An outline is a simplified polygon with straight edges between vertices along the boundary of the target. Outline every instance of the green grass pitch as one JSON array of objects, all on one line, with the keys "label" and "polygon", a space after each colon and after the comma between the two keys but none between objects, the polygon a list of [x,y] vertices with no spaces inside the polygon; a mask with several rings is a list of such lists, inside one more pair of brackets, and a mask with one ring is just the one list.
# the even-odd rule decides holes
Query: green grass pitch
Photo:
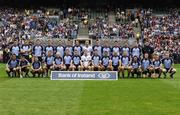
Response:
[{"label": "green grass pitch", "polygon": [[4,69],[5,66],[1,64],[0,67],[0,115],[180,115],[180,65],[176,65],[177,72],[174,79],[120,79],[117,81],[52,81],[47,78],[22,78],[24,79],[16,78],[8,79]]}]

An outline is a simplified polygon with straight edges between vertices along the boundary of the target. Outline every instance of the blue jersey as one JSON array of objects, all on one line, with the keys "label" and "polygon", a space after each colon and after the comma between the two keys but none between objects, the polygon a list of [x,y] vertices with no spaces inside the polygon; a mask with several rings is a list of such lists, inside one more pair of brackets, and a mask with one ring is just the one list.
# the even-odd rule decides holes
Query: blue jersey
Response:
[{"label": "blue jersey", "polygon": [[156,60],[152,62],[152,65],[155,67],[160,67],[161,65],[161,61],[160,60]]},{"label": "blue jersey", "polygon": [[71,46],[66,46],[65,49],[65,51],[68,50],[70,55],[74,54],[73,53],[73,47]]},{"label": "blue jersey", "polygon": [[112,53],[115,53],[116,52],[119,57],[120,53],[120,47],[116,46],[115,45],[112,49]]},{"label": "blue jersey", "polygon": [[137,69],[141,66],[140,61],[133,61],[132,60],[131,65],[133,69]]},{"label": "blue jersey", "polygon": [[55,49],[56,53],[59,53],[61,58],[62,57],[64,56],[64,47],[62,46],[57,46]]},{"label": "blue jersey", "polygon": [[94,55],[92,58],[92,63],[96,66],[98,66],[100,64],[101,58],[99,55]]},{"label": "blue jersey", "polygon": [[162,64],[164,65],[164,68],[168,69],[172,67],[173,63],[173,59],[169,58],[165,58],[162,60]]},{"label": "blue jersey", "polygon": [[41,66],[41,62],[39,61],[34,61],[32,64],[33,69],[39,69]]},{"label": "blue jersey", "polygon": [[130,57],[128,56],[122,56],[121,61],[122,66],[128,66],[130,63]]},{"label": "blue jersey", "polygon": [[73,60],[73,64],[77,66],[77,65],[81,65],[80,64],[81,57],[78,55],[74,55],[72,59]]},{"label": "blue jersey", "polygon": [[48,55],[45,59],[45,63],[48,65],[53,65],[54,57],[52,56],[49,57]]},{"label": "blue jersey", "polygon": [[75,45],[73,48],[73,51],[77,50],[79,56],[81,56],[82,52],[82,47],[80,46]]},{"label": "blue jersey", "polygon": [[139,47],[135,47],[131,49],[131,53],[132,57],[137,56],[139,58],[141,54],[141,49]]},{"label": "blue jersey", "polygon": [[43,53],[43,47],[40,45],[35,45],[33,48],[33,54],[38,57],[41,57]]},{"label": "blue jersey", "polygon": [[126,53],[128,57],[130,54],[130,48],[128,47],[122,47],[121,52],[122,50],[122,54]]},{"label": "blue jersey", "polygon": [[94,46],[93,47],[93,51],[97,50],[99,56],[101,57],[102,55],[102,46],[96,45]]},{"label": "blue jersey", "polygon": [[109,63],[110,59],[108,55],[107,57],[102,57],[102,65],[106,67],[110,64]]},{"label": "blue jersey", "polygon": [[112,65],[115,66],[119,66],[119,62],[120,58],[119,56],[113,56],[112,59]]},{"label": "blue jersey", "polygon": [[141,61],[141,65],[143,69],[147,69],[151,64],[151,61],[148,59],[142,59]]},{"label": "blue jersey", "polygon": [[72,55],[65,55],[63,59],[64,60],[64,64],[68,65],[71,64],[72,57],[70,56]]},{"label": "blue jersey", "polygon": [[18,67],[19,63],[19,60],[17,59],[15,60],[9,60],[8,63],[7,63],[9,68],[14,68]]},{"label": "blue jersey", "polygon": [[24,60],[23,62],[22,59],[19,63],[19,65],[20,67],[25,66],[27,66],[29,64],[28,60]]},{"label": "blue jersey", "polygon": [[16,54],[14,55],[19,56],[20,52],[20,47],[18,46],[12,46],[10,50],[12,54]]},{"label": "blue jersey", "polygon": [[109,47],[104,47],[103,46],[102,51],[104,57],[105,52],[108,52],[108,56],[112,55],[111,54],[111,48]]},{"label": "blue jersey", "polygon": [[61,65],[63,61],[61,57],[55,57],[54,60],[55,65]]},{"label": "blue jersey", "polygon": [[31,51],[29,50],[31,49],[30,45],[22,45],[21,50],[25,51],[27,52],[26,53],[22,54],[26,56],[29,55],[29,52],[26,51]]},{"label": "blue jersey", "polygon": [[52,46],[46,46],[45,49],[45,54],[47,55],[50,50],[53,54],[54,52],[54,47]]}]

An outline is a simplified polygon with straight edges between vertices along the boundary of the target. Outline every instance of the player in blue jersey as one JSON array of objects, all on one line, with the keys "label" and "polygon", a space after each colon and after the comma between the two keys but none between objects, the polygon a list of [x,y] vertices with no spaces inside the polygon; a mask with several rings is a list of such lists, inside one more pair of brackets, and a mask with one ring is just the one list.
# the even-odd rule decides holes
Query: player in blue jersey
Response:
[{"label": "player in blue jersey", "polygon": [[102,71],[106,71],[111,70],[112,66],[111,65],[111,59],[110,59],[108,51],[105,51],[103,56],[101,60],[101,69]]},{"label": "player in blue jersey", "polygon": [[72,63],[72,54],[71,56],[69,52],[70,52],[67,48],[65,51],[65,57],[64,55],[63,60],[65,67],[65,68],[68,72],[70,69],[70,67]]},{"label": "player in blue jersey", "polygon": [[142,75],[144,78],[148,76],[149,77],[151,77],[151,74],[153,70],[153,68],[151,64],[151,60],[149,58],[149,54],[147,53],[145,53],[143,59],[141,61],[141,65]]},{"label": "player in blue jersey", "polygon": [[124,74],[125,72],[126,69],[128,73],[128,77],[130,77],[131,70],[130,63],[131,65],[131,60],[129,56],[128,56],[126,52],[124,52],[121,58],[121,65],[120,70],[122,73],[122,78],[126,77],[125,76]]},{"label": "player in blue jersey", "polygon": [[15,41],[13,45],[10,49],[11,54],[15,54],[17,57],[18,59],[20,55],[20,48],[18,42],[19,41]]},{"label": "player in blue jersey", "polygon": [[29,77],[28,72],[29,74],[29,69],[30,65],[29,61],[23,56],[21,56],[21,58],[19,62],[19,71],[21,79],[23,77]]},{"label": "player in blue jersey", "polygon": [[30,57],[31,53],[31,45],[30,45],[28,40],[25,40],[25,42],[21,47],[21,52],[20,50],[22,56],[23,55],[30,63],[31,61],[31,55]]},{"label": "player in blue jersey", "polygon": [[17,77],[17,75],[19,71],[18,72],[19,61],[16,56],[16,54],[12,54],[10,59],[6,65],[6,71],[9,77]]},{"label": "player in blue jersey", "polygon": [[34,78],[36,75],[37,74],[39,78],[40,76],[43,77],[43,73],[41,61],[39,61],[38,56],[37,58],[35,55],[34,60],[32,63],[31,68],[31,72]]},{"label": "player in blue jersey", "polygon": [[102,46],[100,44],[99,40],[97,38],[95,45],[93,47],[93,51],[97,50],[99,56],[102,57]]},{"label": "player in blue jersey", "polygon": [[74,53],[76,50],[78,54],[80,57],[82,55],[82,51],[83,49],[79,42],[79,40],[77,40],[76,39],[75,44],[73,48]]},{"label": "player in blue jersey", "polygon": [[[43,53],[43,49],[44,50],[42,45],[40,45],[40,40],[38,40],[40,39],[36,40],[36,44],[33,46],[32,51],[33,57],[37,57],[39,61],[43,62],[41,61],[43,61],[42,57]],[[32,61],[33,61],[33,60],[32,59]]]},{"label": "player in blue jersey", "polygon": [[64,58],[64,55],[65,49],[63,44],[62,41],[58,41],[60,42],[59,45],[55,47],[55,53],[58,54],[56,53],[60,54],[61,59],[63,56]]},{"label": "player in blue jersey", "polygon": [[162,61],[162,63],[164,67],[163,71],[164,77],[165,79],[167,75],[165,74],[170,73],[170,77],[173,78],[173,76],[176,72],[176,69],[172,66],[174,65],[172,57],[171,59],[168,52],[165,54],[165,57]]},{"label": "player in blue jersey", "polygon": [[92,66],[91,67],[92,71],[100,71],[101,69],[101,57],[97,54],[99,54],[98,51],[98,49],[95,49],[94,51],[94,55],[92,57]]},{"label": "player in blue jersey", "polygon": [[114,52],[112,58],[111,56],[112,65],[112,69],[111,70],[120,72],[121,60],[121,58],[118,54],[118,52]]},{"label": "player in blue jersey", "polygon": [[72,71],[76,71],[80,70],[81,62],[81,56],[79,55],[80,51],[79,53],[78,49],[75,49],[74,54],[72,58],[71,64],[70,67],[71,72]]},{"label": "player in blue jersey", "polygon": [[114,55],[115,51],[117,55],[120,56],[121,48],[120,48],[117,40],[116,42],[115,40],[114,45],[112,48],[112,52]]},{"label": "player in blue jersey", "polygon": [[135,45],[131,50],[131,55],[132,57],[137,56],[139,59],[141,55],[141,49],[136,42]]},{"label": "player in blue jersey", "polygon": [[157,77],[160,78],[161,77],[162,69],[162,64],[158,54],[154,54],[154,61],[153,59],[152,63],[154,74],[150,77],[157,78]]},{"label": "player in blue jersey", "polygon": [[48,40],[48,44],[49,45],[45,46],[45,54],[47,57],[48,53],[48,52],[52,52],[52,56],[53,55],[55,51],[54,52],[54,47],[51,40]]},{"label": "player in blue jersey", "polygon": [[141,78],[141,63],[138,57],[136,56],[134,56],[131,63],[131,73],[133,78],[135,73],[136,74],[138,79],[140,76]]},{"label": "player in blue jersey", "polygon": [[126,53],[127,56],[130,56],[130,48],[128,47],[128,43],[124,43],[126,44],[121,48],[121,52],[122,54]]},{"label": "player in blue jersey", "polygon": [[61,57],[59,52],[57,52],[55,56],[53,66],[53,70],[60,71],[61,70],[65,70],[65,66],[64,66],[62,57]]},{"label": "player in blue jersey", "polygon": [[108,42],[106,41],[105,40],[104,45],[102,48],[102,54],[104,57],[105,53],[106,52],[107,52],[109,57],[111,54],[111,47],[110,47]]},{"label": "player in blue jersey", "polygon": [[45,74],[45,76],[48,77],[49,73],[53,68],[54,59],[53,52],[52,51],[48,51],[47,57],[46,55],[44,62],[45,62],[44,69],[43,67]]}]

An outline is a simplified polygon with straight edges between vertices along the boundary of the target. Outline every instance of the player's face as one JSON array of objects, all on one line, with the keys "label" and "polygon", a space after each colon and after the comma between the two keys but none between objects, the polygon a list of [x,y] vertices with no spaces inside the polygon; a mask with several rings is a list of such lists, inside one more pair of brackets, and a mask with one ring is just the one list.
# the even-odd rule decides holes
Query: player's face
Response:
[{"label": "player's face", "polygon": [[37,45],[40,45],[40,41],[38,39],[36,42]]},{"label": "player's face", "polygon": [[147,53],[144,55],[145,59],[148,59],[148,54]]},{"label": "player's face", "polygon": [[86,49],[84,52],[84,55],[86,55],[86,57],[88,53]]},{"label": "player's face", "polygon": [[118,47],[118,42],[117,41],[114,43],[116,47],[117,45]]},{"label": "player's face", "polygon": [[69,50],[66,50],[65,54],[68,55],[69,55]]},{"label": "player's face", "polygon": [[78,51],[76,49],[74,53],[76,55],[78,55]]},{"label": "player's face", "polygon": [[169,58],[169,54],[167,53],[165,56],[165,58]]},{"label": "player's face", "polygon": [[129,44],[125,43],[125,47],[128,47],[128,45]]},{"label": "player's face", "polygon": [[12,55],[12,60],[16,60],[16,55]]},{"label": "player's face", "polygon": [[36,56],[35,59],[36,63],[38,60],[38,58]]},{"label": "player's face", "polygon": [[87,41],[85,43],[87,47],[89,45],[89,41]]},{"label": "player's face", "polygon": [[79,41],[77,39],[76,41],[76,45],[79,45]]},{"label": "player's face", "polygon": [[108,57],[108,52],[105,52],[104,56],[107,57]]},{"label": "player's face", "polygon": [[155,55],[155,60],[159,60],[159,56],[157,55]]},{"label": "player's face", "polygon": [[52,54],[52,52],[50,50],[48,53],[48,56],[51,56]]},{"label": "player's face", "polygon": [[100,45],[100,43],[98,39],[96,42],[96,45]]},{"label": "player's face", "polygon": [[15,46],[18,45],[18,41],[15,41],[14,44]]},{"label": "player's face", "polygon": [[50,39],[48,42],[48,45],[51,45],[52,43]]},{"label": "player's face", "polygon": [[28,39],[27,41],[26,39],[25,44],[28,45],[29,43]]},{"label": "player's face", "polygon": [[115,51],[114,56],[117,56],[117,53]]},{"label": "player's face", "polygon": [[98,55],[98,51],[96,49],[94,52],[94,55]]}]

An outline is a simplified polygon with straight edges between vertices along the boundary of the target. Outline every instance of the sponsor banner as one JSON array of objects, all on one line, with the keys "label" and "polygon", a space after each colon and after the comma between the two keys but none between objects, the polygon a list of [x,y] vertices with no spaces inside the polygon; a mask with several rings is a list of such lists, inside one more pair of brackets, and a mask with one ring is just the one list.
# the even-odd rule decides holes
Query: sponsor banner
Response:
[{"label": "sponsor banner", "polygon": [[118,80],[118,75],[117,71],[51,71],[51,80]]}]

